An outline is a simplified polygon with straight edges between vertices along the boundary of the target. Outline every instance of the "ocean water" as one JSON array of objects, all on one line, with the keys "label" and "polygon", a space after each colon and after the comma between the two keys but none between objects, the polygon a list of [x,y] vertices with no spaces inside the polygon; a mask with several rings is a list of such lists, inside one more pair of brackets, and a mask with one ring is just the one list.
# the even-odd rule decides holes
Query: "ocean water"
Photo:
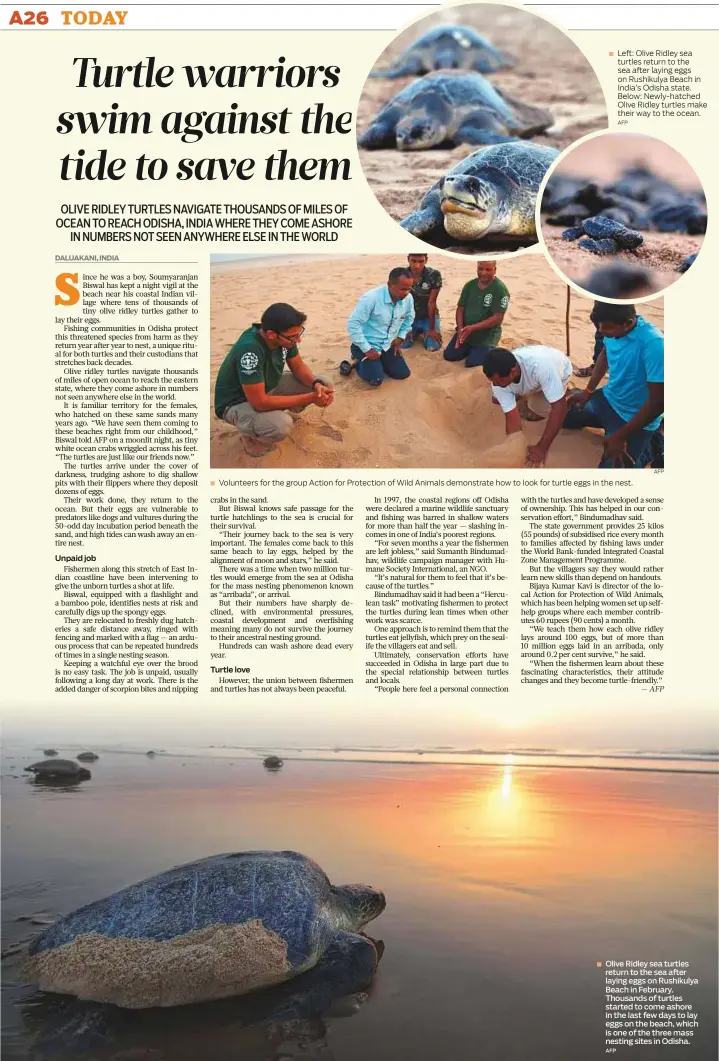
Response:
[{"label": "ocean water", "polygon": [[[698,749],[674,757],[621,750],[603,758],[538,749],[499,755],[475,750],[286,749],[283,770],[272,774],[262,767],[263,752],[279,749],[169,748],[152,759],[129,748],[100,751],[89,781],[70,787],[37,785],[21,768],[43,754],[29,745],[8,744],[3,757],[3,948],[3,1058],[94,1058],[115,1061],[260,1061],[299,1057],[339,1061],[580,1061],[605,1053],[604,970],[596,965],[609,960],[688,961],[699,984],[686,993],[700,1016],[690,1047],[674,1048],[680,1058],[709,1061],[716,1057],[716,895],[717,807],[716,762]],[[247,999],[143,1014],[118,1012],[98,1016],[22,983],[20,945],[43,928],[24,918],[53,918],[171,866],[212,853],[257,848],[298,850],[316,859],[335,883],[365,882],[385,891],[388,908],[366,930],[385,947],[371,990],[357,998],[288,1021],[256,1020]],[[637,1048],[640,1058],[665,1061],[671,1047]],[[69,758],[81,750],[58,749]]]}]

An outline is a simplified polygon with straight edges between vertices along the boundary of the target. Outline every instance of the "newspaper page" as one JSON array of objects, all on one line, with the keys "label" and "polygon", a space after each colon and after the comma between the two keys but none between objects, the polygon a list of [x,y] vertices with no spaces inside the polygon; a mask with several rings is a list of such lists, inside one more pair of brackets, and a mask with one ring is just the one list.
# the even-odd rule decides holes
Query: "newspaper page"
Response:
[{"label": "newspaper page", "polygon": [[5,579],[3,795],[3,1056],[18,1061],[267,1061],[298,1056],[339,1061],[588,1061],[606,1055],[652,1061],[717,1059],[717,697],[714,678],[716,575],[711,375],[717,244],[717,6],[706,4],[519,4],[240,4],[1,7],[5,117]]}]

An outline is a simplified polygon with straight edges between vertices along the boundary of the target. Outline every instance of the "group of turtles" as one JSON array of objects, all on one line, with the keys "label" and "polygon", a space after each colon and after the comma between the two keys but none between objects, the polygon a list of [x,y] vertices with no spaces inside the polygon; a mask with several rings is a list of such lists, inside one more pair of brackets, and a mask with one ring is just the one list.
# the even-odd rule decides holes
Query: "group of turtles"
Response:
[{"label": "group of turtles", "polygon": [[418,207],[400,222],[402,227],[415,236],[435,244],[446,236],[465,242],[487,237],[504,242],[530,242],[536,239],[535,218],[536,193],[547,170],[559,153],[556,149],[527,142],[527,138],[545,132],[554,122],[549,110],[528,104],[495,87],[483,74],[514,65],[513,60],[499,51],[472,28],[464,25],[439,25],[420,36],[389,69],[372,72],[371,77],[418,77],[386,103],[357,142],[365,149],[392,148],[404,151],[468,144],[479,148],[454,166],[425,193]]},{"label": "group of turtles", "polygon": [[[665,177],[660,177],[644,162],[637,162],[625,168],[615,180],[603,184],[585,178],[556,173],[547,182],[542,201],[542,212],[548,225],[562,227],[562,240],[577,242],[580,248],[598,256],[613,256],[622,251],[637,251],[644,243],[643,232],[676,233],[695,236],[705,234],[707,226],[707,206],[703,190],[699,187],[692,189],[681,187]],[[592,293],[607,297],[626,298],[651,285],[651,274],[639,264],[625,261],[604,270],[584,285]],[[684,258],[675,271],[686,272],[696,259],[696,253]]]}]

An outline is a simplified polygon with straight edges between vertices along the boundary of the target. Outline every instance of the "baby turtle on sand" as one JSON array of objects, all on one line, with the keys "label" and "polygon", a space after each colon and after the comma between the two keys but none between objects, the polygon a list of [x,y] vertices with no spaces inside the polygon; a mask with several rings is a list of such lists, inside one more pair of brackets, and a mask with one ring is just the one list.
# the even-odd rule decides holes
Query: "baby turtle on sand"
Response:
[{"label": "baby turtle on sand", "polygon": [[283,761],[279,756],[272,755],[265,758],[263,764],[267,769],[274,770],[280,769],[284,765]]},{"label": "baby turtle on sand", "polygon": [[499,90],[480,74],[458,74],[435,73],[419,79],[407,86],[385,105],[358,141],[360,148],[396,148],[400,150],[419,150],[450,144],[486,145],[531,137],[549,128],[553,122],[552,114],[546,109],[529,105]]},{"label": "baby turtle on sand", "polygon": [[331,945],[339,945],[349,935],[354,948],[370,948],[371,967],[376,968],[376,948],[360,930],[385,909],[385,895],[366,885],[333,886],[321,868],[313,860],[293,851],[248,851],[214,856],[181,866],[124,889],[65,916],[31,942],[24,975],[41,989],[133,1009],[182,1005],[239,995],[286,981],[316,966]]},{"label": "baby turtle on sand", "polygon": [[421,201],[419,207],[401,222],[401,226],[415,236],[428,240],[441,236],[443,230],[455,239],[464,241],[475,240],[491,235],[495,240],[536,241],[535,212],[537,192],[547,170],[560,153],[556,149],[519,141],[481,148],[463,159],[429,189]]},{"label": "baby turtle on sand", "polygon": [[683,273],[687,271],[693,264],[696,259],[697,255],[696,253],[686,257],[677,267],[677,271]]},{"label": "baby turtle on sand", "polygon": [[91,772],[74,761],[56,758],[52,758],[29,765],[23,769],[35,774],[36,779],[40,780],[59,779],[90,779]]},{"label": "baby turtle on sand", "polygon": [[43,754],[47,757],[57,756],[59,754],[57,750],[52,748],[42,750]]},{"label": "baby turtle on sand", "polygon": [[622,250],[635,250],[644,243],[644,238],[640,232],[629,229],[621,222],[602,215],[584,219],[581,225],[566,229],[562,234],[562,238],[566,241],[579,240],[578,246],[595,254],[615,254]]},{"label": "baby turtle on sand", "polygon": [[95,761],[99,759],[99,755],[93,752],[88,751],[77,754],[77,760],[85,762],[85,761],[90,762]]},{"label": "baby turtle on sand", "polygon": [[369,77],[395,78],[423,74],[439,70],[461,69],[488,73],[499,69],[513,66],[514,62],[491,45],[489,41],[468,26],[443,24],[424,33],[404,51],[393,66],[386,70],[372,71]]}]

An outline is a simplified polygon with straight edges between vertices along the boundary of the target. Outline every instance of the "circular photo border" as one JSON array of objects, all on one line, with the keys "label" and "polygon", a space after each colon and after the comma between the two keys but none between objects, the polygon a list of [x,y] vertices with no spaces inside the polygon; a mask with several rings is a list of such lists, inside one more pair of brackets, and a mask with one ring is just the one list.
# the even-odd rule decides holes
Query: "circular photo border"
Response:
[{"label": "circular photo border", "polygon": [[[699,185],[704,192],[705,186],[694,166],[680,150],[667,141],[648,133],[611,128],[587,134],[567,147],[554,162],[545,175],[539,190],[536,203],[535,224],[538,236],[538,247],[547,259],[551,267],[563,281],[582,297],[617,304],[641,304],[663,297],[667,292],[674,291],[677,284],[683,282],[690,270],[680,273],[668,284],[648,294],[623,298],[613,298],[608,296],[595,294],[582,286],[558,266],[546,242],[542,226],[542,203],[547,185],[558,169],[572,152],[583,144],[608,135],[625,137],[636,136],[660,142],[680,156],[695,175]],[[595,268],[600,268],[603,263],[608,266],[612,263],[612,258],[593,257],[588,253],[588,266],[594,261]],[[701,258],[701,248],[696,252],[697,258]]]}]

